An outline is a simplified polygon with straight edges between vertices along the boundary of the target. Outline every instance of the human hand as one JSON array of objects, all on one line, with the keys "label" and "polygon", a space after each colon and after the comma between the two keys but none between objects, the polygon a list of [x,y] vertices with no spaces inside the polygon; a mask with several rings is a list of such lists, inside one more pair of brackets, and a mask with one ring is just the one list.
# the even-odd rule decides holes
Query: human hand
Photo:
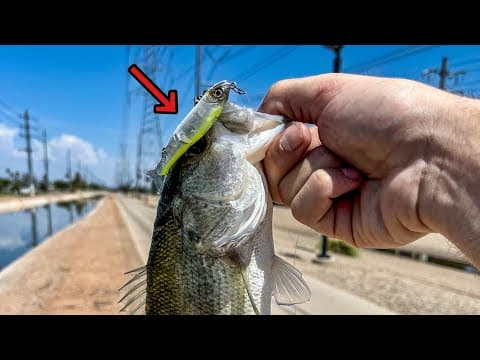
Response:
[{"label": "human hand", "polygon": [[[314,124],[318,127],[307,129],[304,125],[294,124],[273,142],[263,163],[273,200],[288,205],[297,220],[326,235],[342,239],[359,247],[389,248],[404,245],[430,232],[439,232],[445,235],[478,264],[480,253],[480,227],[477,220],[480,215],[480,195],[476,185],[480,171],[480,106],[478,101],[457,96],[414,81],[341,74],[328,74],[318,76],[281,81],[271,88],[258,111],[286,116],[297,121]],[[339,168],[351,168],[346,172],[353,180],[341,175]],[[355,179],[354,167],[363,174],[363,180]]]}]

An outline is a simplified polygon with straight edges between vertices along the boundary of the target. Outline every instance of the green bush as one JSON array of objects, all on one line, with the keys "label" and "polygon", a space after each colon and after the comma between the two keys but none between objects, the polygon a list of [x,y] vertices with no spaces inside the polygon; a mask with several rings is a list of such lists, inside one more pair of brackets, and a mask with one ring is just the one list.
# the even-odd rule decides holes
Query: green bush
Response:
[{"label": "green bush", "polygon": [[55,190],[65,191],[70,189],[70,183],[66,181],[62,180],[56,180],[53,182],[53,186]]},{"label": "green bush", "polygon": [[5,193],[9,191],[9,188],[11,184],[11,181],[8,179],[4,178],[0,178],[0,193]]},{"label": "green bush", "polygon": [[340,240],[329,238],[328,245],[328,249],[333,252],[336,253],[342,254],[347,256],[356,257],[360,254],[359,253],[358,249]]}]

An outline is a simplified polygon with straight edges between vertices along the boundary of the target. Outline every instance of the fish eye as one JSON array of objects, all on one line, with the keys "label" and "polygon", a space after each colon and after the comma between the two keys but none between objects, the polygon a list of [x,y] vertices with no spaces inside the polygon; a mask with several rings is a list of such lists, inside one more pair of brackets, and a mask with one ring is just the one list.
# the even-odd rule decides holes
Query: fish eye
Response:
[{"label": "fish eye", "polygon": [[189,148],[188,153],[190,155],[199,155],[203,153],[206,149],[208,143],[205,137],[202,137]]}]

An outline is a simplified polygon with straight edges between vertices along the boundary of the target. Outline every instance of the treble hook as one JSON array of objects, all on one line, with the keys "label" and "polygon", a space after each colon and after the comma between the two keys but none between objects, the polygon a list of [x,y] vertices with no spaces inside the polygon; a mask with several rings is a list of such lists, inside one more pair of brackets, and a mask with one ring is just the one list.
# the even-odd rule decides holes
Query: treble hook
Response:
[{"label": "treble hook", "polygon": [[230,89],[241,95],[247,94],[245,93],[247,92],[239,88],[236,84],[236,82],[232,82],[231,84],[230,82]]}]

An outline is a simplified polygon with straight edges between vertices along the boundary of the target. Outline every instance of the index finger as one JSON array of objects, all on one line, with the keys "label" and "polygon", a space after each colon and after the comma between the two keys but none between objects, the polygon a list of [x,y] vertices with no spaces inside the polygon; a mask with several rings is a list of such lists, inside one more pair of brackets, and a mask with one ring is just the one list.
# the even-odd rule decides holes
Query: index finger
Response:
[{"label": "index finger", "polygon": [[308,123],[316,123],[323,109],[331,100],[338,91],[345,78],[345,74],[322,74],[324,75],[313,76],[295,79],[282,80],[276,83],[269,89],[258,110],[265,113],[282,115],[299,122]]},{"label": "index finger", "polygon": [[[269,148],[263,161],[265,173],[267,179],[270,192],[273,201],[277,203],[282,203],[278,188],[280,183],[287,173],[295,167],[297,163],[304,159],[307,153],[311,151],[312,149],[321,145],[318,135],[317,127],[312,125],[311,129],[300,123],[294,123],[281,134],[275,138]],[[294,148],[283,145],[286,136],[295,138],[298,142]]]}]

